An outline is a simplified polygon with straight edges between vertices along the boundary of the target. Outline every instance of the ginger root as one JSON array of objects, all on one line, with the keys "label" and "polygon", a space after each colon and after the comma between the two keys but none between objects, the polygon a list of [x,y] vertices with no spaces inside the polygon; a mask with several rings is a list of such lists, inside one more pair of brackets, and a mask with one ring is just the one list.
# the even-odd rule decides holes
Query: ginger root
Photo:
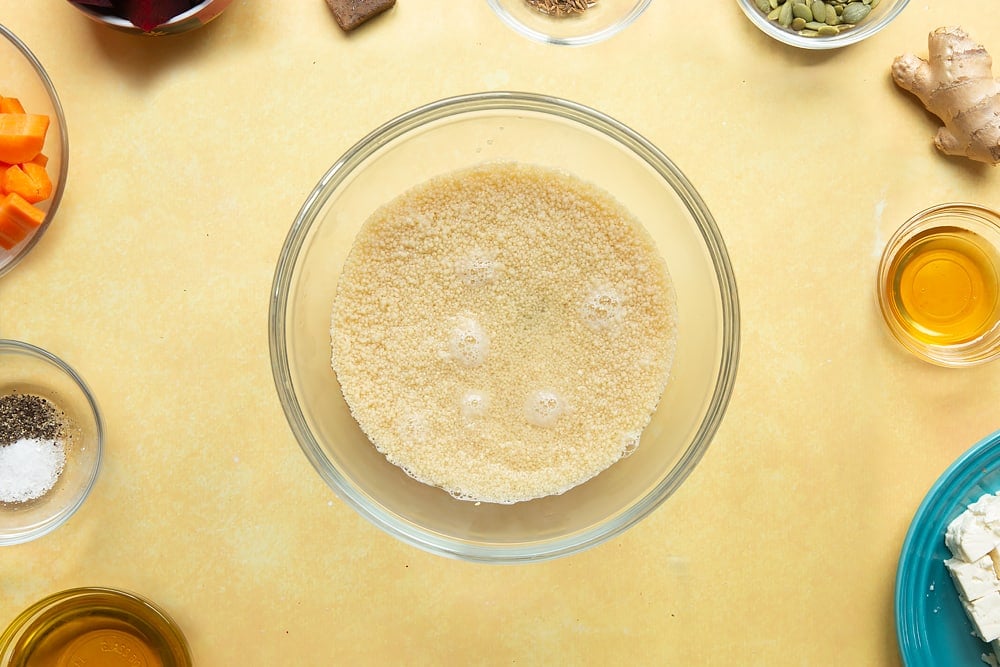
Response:
[{"label": "ginger root", "polygon": [[928,37],[928,59],[924,60],[912,54],[898,56],[892,64],[891,75],[896,84],[919,98],[928,111],[940,118],[944,124],[937,132],[934,145],[946,155],[959,156],[994,165],[1000,163],[1000,80],[994,78],[992,72],[992,59],[983,46],[973,41],[960,27],[942,27],[933,31]]}]

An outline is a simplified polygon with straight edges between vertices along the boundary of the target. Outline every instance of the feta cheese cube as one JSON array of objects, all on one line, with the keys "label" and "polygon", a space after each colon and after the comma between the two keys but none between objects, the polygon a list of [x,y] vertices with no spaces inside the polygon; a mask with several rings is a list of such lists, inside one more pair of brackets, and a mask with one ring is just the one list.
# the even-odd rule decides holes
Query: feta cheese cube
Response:
[{"label": "feta cheese cube", "polygon": [[995,531],[1000,527],[1000,496],[992,494],[984,494],[975,502],[968,506],[968,510],[981,517],[985,525]]},{"label": "feta cheese cube", "polygon": [[1000,580],[997,576],[991,555],[996,550],[972,563],[957,559],[947,559],[944,563],[956,586],[961,595],[968,601],[974,601],[994,591],[1000,591]]},{"label": "feta cheese cube", "polygon": [[945,542],[955,558],[971,563],[979,560],[1000,544],[1000,538],[986,525],[983,516],[967,510],[961,514],[948,525],[945,536]]},{"label": "feta cheese cube", "polygon": [[995,591],[974,601],[962,600],[962,604],[978,635],[983,641],[990,642],[1000,638],[1000,592]]}]

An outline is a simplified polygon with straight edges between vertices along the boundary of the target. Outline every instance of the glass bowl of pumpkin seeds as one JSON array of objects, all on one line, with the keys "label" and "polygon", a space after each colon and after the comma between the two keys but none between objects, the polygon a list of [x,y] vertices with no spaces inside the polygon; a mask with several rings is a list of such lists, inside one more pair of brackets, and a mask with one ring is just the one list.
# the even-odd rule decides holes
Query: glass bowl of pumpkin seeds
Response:
[{"label": "glass bowl of pumpkin seeds", "polygon": [[633,23],[646,9],[653,0],[487,0],[489,5],[502,21],[521,35],[539,42],[571,46],[581,46],[602,41],[611,37]]},{"label": "glass bowl of pumpkin seeds", "polygon": [[777,40],[795,47],[818,50],[839,48],[860,42],[884,29],[907,6],[908,0],[738,0],[738,4],[750,20],[762,31]]}]

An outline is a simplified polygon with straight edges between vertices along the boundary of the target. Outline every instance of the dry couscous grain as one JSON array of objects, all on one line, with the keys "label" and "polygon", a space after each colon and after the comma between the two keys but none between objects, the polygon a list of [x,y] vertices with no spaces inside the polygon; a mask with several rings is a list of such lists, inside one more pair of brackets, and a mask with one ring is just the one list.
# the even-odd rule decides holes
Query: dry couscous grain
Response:
[{"label": "dry couscous grain", "polygon": [[332,364],[353,416],[378,450],[414,478],[468,500],[507,504],[563,492],[607,469],[635,448],[667,384],[676,342],[676,303],[667,268],[648,233],[622,206],[602,190],[575,177],[551,169],[514,163],[494,163],[433,178],[378,209],[359,232],[338,282],[331,320]]}]

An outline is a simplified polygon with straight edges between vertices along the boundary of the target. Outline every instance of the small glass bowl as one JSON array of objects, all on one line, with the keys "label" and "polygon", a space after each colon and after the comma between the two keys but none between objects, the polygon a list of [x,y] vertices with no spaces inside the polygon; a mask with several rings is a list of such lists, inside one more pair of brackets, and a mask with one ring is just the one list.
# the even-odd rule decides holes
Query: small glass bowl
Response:
[{"label": "small glass bowl", "polygon": [[521,35],[540,42],[560,45],[579,46],[596,43],[612,37],[636,20],[648,7],[652,0],[600,0],[583,12],[559,16],[549,15],[529,5],[527,0],[487,0],[489,5],[502,21]]},{"label": "small glass bowl", "polygon": [[757,7],[755,0],[737,0],[740,7],[753,24],[770,37],[789,45],[810,50],[823,50],[840,48],[863,41],[884,29],[906,6],[909,0],[881,0],[869,14],[853,28],[846,29],[835,36],[802,36],[795,30],[781,26],[777,21],[769,20],[766,14]]},{"label": "small glass bowl", "polygon": [[181,630],[167,614],[151,602],[135,594],[106,588],[88,587],[67,590],[46,597],[22,612],[0,636],[0,664],[10,667],[26,667],[43,664],[57,667],[94,664],[105,665],[158,665],[162,667],[191,667],[192,663],[189,646]]},{"label": "small glass bowl", "polygon": [[104,14],[98,11],[70,2],[71,5],[93,20],[125,33],[149,36],[160,36],[177,34],[187,32],[203,26],[218,16],[231,4],[232,0],[205,0],[189,10],[179,14],[153,31],[149,32],[144,31],[125,18]]},{"label": "small glass bowl", "polygon": [[19,503],[0,503],[0,546],[19,544],[38,538],[54,530],[68,520],[82,504],[95,484],[101,462],[104,432],[102,419],[96,402],[83,380],[72,368],[50,353],[24,342],[0,339],[0,396],[13,393],[38,395],[46,399],[62,412],[67,426],[65,467],[52,489],[39,498]]},{"label": "small glass bowl", "polygon": [[0,26],[0,95],[18,98],[28,113],[49,115],[50,122],[42,152],[48,157],[46,169],[53,186],[52,194],[48,199],[35,205],[47,212],[43,223],[23,240],[8,251],[0,247],[0,277],[8,272],[31,251],[51,224],[63,195],[68,169],[68,146],[66,122],[60,102],[52,82],[40,62],[20,39],[4,26]]},{"label": "small glass bowl", "polygon": [[[921,359],[941,366],[962,367],[985,363],[1000,355],[1000,295],[996,294],[1000,277],[1000,214],[983,206],[967,203],[944,203],[921,211],[904,223],[887,242],[878,267],[876,291],[879,308],[890,333],[906,349]],[[929,309],[954,308],[940,301],[960,289],[968,297],[962,301],[968,305],[980,301],[977,319],[981,323],[972,339],[949,333],[953,316],[938,312],[908,317],[906,301],[901,295],[901,286],[912,277],[912,290],[922,293]],[[902,272],[901,265],[920,244],[930,243],[933,237],[942,249],[935,255],[926,255],[910,272]],[[930,280],[936,274],[954,278],[947,288],[932,285]],[[969,249],[966,260],[948,245],[953,243],[959,241],[958,250]],[[977,287],[980,273],[984,288]],[[918,324],[908,326],[906,322],[915,320]]]}]

